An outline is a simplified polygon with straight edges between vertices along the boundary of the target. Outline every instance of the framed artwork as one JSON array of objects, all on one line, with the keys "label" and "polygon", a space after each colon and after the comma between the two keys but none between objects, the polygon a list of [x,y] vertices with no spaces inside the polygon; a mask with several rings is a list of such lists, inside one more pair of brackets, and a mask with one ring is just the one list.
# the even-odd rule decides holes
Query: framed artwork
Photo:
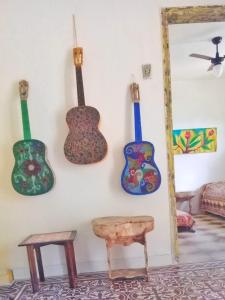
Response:
[{"label": "framed artwork", "polygon": [[195,129],[185,129],[173,130],[173,153],[176,154],[193,154],[198,153],[215,152],[217,149],[217,129],[215,128],[197,128]]}]

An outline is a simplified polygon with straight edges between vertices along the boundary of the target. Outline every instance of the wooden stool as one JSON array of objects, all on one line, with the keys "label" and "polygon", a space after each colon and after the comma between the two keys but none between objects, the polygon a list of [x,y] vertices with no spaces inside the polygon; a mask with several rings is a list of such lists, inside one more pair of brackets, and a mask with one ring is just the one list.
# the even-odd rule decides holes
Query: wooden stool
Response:
[{"label": "wooden stool", "polygon": [[32,287],[35,294],[39,289],[39,285],[36,268],[35,257],[36,253],[37,267],[38,265],[39,277],[40,281],[45,281],[43,266],[40,247],[46,246],[51,244],[60,245],[64,246],[67,265],[70,287],[74,288],[77,277],[77,273],[76,266],[73,242],[76,236],[77,231],[67,231],[61,232],[38,234],[29,235],[25,240],[21,242],[18,246],[27,246],[27,252],[29,264],[31,279]]},{"label": "wooden stool", "polygon": [[[99,237],[105,239],[106,243],[107,253],[107,258],[109,270],[109,278],[113,279],[122,277],[129,278],[143,276],[147,276],[148,262],[148,258],[146,241],[145,234],[148,232],[153,230],[154,226],[154,218],[150,216],[144,216],[122,217],[115,216],[113,217],[106,217],[94,219],[92,223],[94,233]],[[118,244],[125,246],[132,244],[132,243],[137,242],[144,246],[145,262],[145,268],[139,269],[117,270],[112,270],[111,265],[111,257],[110,250],[113,245]]]},{"label": "wooden stool", "polygon": [[189,213],[192,214],[192,208],[191,201],[196,194],[197,193],[190,191],[192,192],[176,192],[175,194],[176,200],[176,202],[181,202],[188,201],[189,205]]}]

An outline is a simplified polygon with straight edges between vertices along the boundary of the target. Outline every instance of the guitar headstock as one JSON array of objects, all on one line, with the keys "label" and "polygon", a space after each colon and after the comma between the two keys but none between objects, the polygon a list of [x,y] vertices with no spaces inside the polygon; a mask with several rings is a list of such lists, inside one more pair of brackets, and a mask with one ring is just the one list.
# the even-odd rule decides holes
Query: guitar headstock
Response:
[{"label": "guitar headstock", "polygon": [[21,100],[25,100],[26,101],[28,97],[29,84],[28,81],[24,80],[21,80],[19,83],[19,88],[20,98]]},{"label": "guitar headstock", "polygon": [[140,99],[139,86],[137,83],[133,82],[130,86],[131,97],[133,102],[140,102]]},{"label": "guitar headstock", "polygon": [[79,47],[75,47],[77,48],[73,48],[73,53],[74,63],[76,67],[81,67],[83,63],[83,48]]}]

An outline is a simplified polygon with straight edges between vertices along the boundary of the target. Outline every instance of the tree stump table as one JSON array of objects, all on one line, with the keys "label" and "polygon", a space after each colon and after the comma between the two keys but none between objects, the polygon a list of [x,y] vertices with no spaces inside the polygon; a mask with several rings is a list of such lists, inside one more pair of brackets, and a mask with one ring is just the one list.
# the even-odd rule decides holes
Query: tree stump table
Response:
[{"label": "tree stump table", "polygon": [[[107,251],[107,259],[109,271],[109,279],[123,278],[127,278],[140,277],[147,276],[148,264],[148,257],[146,239],[146,233],[152,231],[154,228],[154,218],[150,216],[136,216],[124,217],[116,216],[107,217],[97,218],[92,221],[93,230],[96,236],[105,239]],[[112,270],[111,257],[111,249],[113,245],[117,244],[127,246],[135,242],[139,243],[144,246],[145,264],[145,268],[137,269],[124,269]]]},{"label": "tree stump table", "polygon": [[29,264],[31,279],[32,288],[34,293],[39,290],[39,283],[37,275],[35,257],[36,253],[36,259],[39,273],[39,277],[40,281],[45,281],[43,266],[40,247],[46,246],[51,244],[60,245],[64,246],[67,265],[70,287],[74,289],[77,276],[77,274],[75,258],[73,242],[76,236],[77,231],[66,231],[64,232],[59,232],[39,234],[34,234],[29,236],[22,242],[17,246],[26,246]]},{"label": "tree stump table", "polygon": [[176,192],[175,194],[176,202],[181,202],[188,201],[189,205],[189,214],[192,214],[192,208],[191,201],[194,197],[196,194],[197,193],[191,191],[189,192]]}]

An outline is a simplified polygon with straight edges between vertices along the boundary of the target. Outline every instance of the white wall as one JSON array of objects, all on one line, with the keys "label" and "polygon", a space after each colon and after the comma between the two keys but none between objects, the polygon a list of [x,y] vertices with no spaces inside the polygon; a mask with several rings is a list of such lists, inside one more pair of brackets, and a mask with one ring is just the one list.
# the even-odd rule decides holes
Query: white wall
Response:
[{"label": "white wall", "polygon": [[213,127],[217,128],[217,152],[181,155],[174,155],[175,169],[175,185],[177,191],[195,190],[203,184],[213,181],[224,180],[225,176],[225,170],[223,164],[225,160],[225,145],[224,141],[225,133],[225,107],[224,78],[222,79],[215,78],[210,80],[172,80],[173,114],[173,123],[174,129],[202,128]]},{"label": "white wall", "polygon": [[[165,133],[160,20],[160,6],[178,6],[205,4],[225,4],[225,1],[194,1],[116,0],[112,1],[100,0],[69,0],[65,1],[45,0],[0,0],[0,7],[0,92],[0,102],[2,108],[0,112],[0,149],[1,153],[0,174],[0,266],[13,268],[17,277],[28,277],[26,252],[24,248],[18,248],[17,244],[30,233],[35,233],[74,229],[78,229],[78,238],[76,242],[76,258],[79,272],[106,269],[106,256],[104,242],[92,234],[91,223],[92,218],[109,215],[137,215],[148,214],[155,217],[155,230],[148,235],[151,265],[171,263],[171,254]],[[79,43],[84,49],[83,77],[87,104],[94,106],[101,112],[101,121],[100,128],[107,139],[109,147],[108,156],[100,163],[88,166],[78,166],[70,164],[64,157],[63,146],[68,130],[65,121],[65,114],[72,106],[77,105],[74,73],[71,51],[73,45],[72,14],[76,14]],[[27,197],[19,195],[12,189],[10,177],[14,161],[12,150],[12,144],[21,138],[22,133],[17,84],[23,78],[30,81],[29,107],[33,137],[44,141],[48,148],[48,156],[56,177],[56,183],[54,189],[46,195],[35,197]],[[122,151],[125,144],[133,139],[132,109],[128,95],[128,86],[133,72],[140,85],[142,100],[143,137],[153,142],[156,151],[155,160],[162,174],[162,185],[156,193],[141,197],[134,197],[127,194],[120,188],[120,176],[124,163]],[[55,246],[44,248],[44,263],[47,268],[47,274],[57,274],[64,269],[65,263],[62,250]],[[124,256],[130,258],[134,266],[143,256],[140,247],[134,245],[126,254],[124,249],[114,252],[114,262],[119,263]],[[142,63],[152,63],[152,80],[141,80],[141,67]]]}]

